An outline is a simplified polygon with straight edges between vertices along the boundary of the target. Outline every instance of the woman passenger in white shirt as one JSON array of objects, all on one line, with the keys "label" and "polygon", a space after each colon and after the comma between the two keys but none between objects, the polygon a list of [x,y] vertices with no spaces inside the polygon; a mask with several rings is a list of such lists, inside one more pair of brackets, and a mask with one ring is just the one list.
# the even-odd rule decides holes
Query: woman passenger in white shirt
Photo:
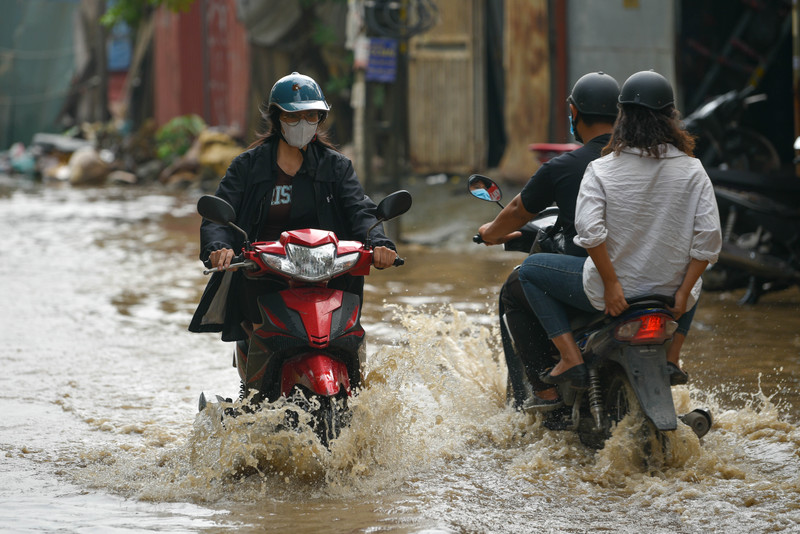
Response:
[{"label": "woman passenger in white shirt", "polygon": [[519,276],[528,301],[561,355],[560,361],[540,378],[545,382],[555,384],[570,381],[574,388],[588,387],[588,373],[569,327],[569,319],[574,309],[587,311],[600,310],[615,317],[629,307],[626,299],[651,294],[674,295],[675,303],[671,311],[680,324],[667,356],[671,384],[685,383],[688,377],[679,366],[680,349],[693,317],[702,282],[700,276],[709,264],[716,262],[721,246],[720,222],[712,185],[699,160],[693,157],[694,140],[681,126],[670,83],[655,71],[642,71],[631,76],[623,85],[619,98],[620,112],[604,156],[590,163],[584,175],[576,207],[576,243],[588,250],[589,258],[549,254],[531,254],[520,267]]}]

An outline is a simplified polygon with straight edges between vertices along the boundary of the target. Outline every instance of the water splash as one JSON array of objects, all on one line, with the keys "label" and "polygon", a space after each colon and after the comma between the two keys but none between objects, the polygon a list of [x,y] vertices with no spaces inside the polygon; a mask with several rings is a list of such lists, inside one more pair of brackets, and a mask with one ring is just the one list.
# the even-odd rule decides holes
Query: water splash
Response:
[{"label": "water splash", "polygon": [[[775,505],[782,509],[781,523],[800,525],[800,508],[786,505],[800,499],[798,456],[800,433],[797,426],[782,419],[770,396],[759,391],[751,396],[751,404],[739,409],[725,408],[721,393],[684,386],[672,388],[676,407],[681,414],[701,405],[716,414],[713,430],[701,440],[684,424],[663,439],[655,434],[643,436],[641,414],[631,413],[618,424],[602,451],[585,448],[573,432],[551,432],[542,426],[541,416],[527,416],[507,407],[505,400],[506,369],[500,356],[497,328],[477,325],[468,313],[449,307],[434,309],[393,306],[394,319],[404,333],[394,339],[373,341],[361,391],[351,401],[352,422],[326,450],[309,428],[281,429],[291,405],[284,403],[234,418],[223,416],[227,404],[212,403],[198,416],[183,443],[166,449],[146,446],[86,454],[81,479],[143,500],[208,502],[305,501],[322,497],[340,502],[355,502],[388,492],[410,495],[404,505],[433,520],[436,514],[450,514],[481,493],[480,506],[507,506],[509,484],[526,496],[526,507],[555,499],[575,515],[559,523],[562,527],[594,513],[598,498],[621,512],[631,506],[668,515],[687,528],[707,528],[709,524],[736,526],[743,520],[740,506],[747,508],[746,525],[773,525]],[[715,515],[711,524],[703,506],[711,506]],[[494,521],[488,517],[470,517],[475,522]]]}]

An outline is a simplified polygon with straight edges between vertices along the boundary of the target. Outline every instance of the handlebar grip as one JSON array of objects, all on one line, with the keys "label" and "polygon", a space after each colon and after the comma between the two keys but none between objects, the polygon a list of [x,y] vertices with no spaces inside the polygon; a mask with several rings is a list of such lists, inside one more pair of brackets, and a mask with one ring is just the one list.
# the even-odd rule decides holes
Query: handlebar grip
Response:
[{"label": "handlebar grip", "polygon": [[[244,254],[242,254],[233,257],[229,266],[229,268],[233,267],[240,268],[248,268],[248,264],[253,265],[255,264],[251,261],[246,264]],[[214,268],[203,270],[203,274],[206,275],[227,270],[228,269],[222,269],[218,267],[214,267]]]},{"label": "handlebar grip", "polygon": [[397,256],[394,261],[393,264],[395,266],[400,266],[404,265],[405,261],[404,259],[398,256]]},{"label": "handlebar grip", "polygon": [[473,242],[479,244],[484,243],[483,239],[480,234],[476,234],[473,238]]}]

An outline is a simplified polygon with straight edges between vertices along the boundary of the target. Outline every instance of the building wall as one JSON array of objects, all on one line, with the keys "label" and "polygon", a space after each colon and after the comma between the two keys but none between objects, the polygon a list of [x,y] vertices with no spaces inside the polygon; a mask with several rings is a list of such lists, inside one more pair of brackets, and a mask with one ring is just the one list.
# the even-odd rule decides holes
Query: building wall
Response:
[{"label": "building wall", "polygon": [[677,89],[675,73],[676,8],[674,0],[611,0],[600,2],[593,0],[569,0],[567,17],[568,75],[568,91],[584,73],[601,70],[615,77],[621,85],[632,74],[641,70],[653,69],[668,78]]},{"label": "building wall", "polygon": [[173,13],[163,8],[156,14],[155,47],[155,117],[158,124],[163,125],[174,117],[189,114],[199,114],[209,125],[229,127],[242,131],[247,121],[247,96],[249,88],[249,49],[244,28],[236,18],[236,0],[198,0],[187,13]]},{"label": "building wall", "polygon": [[550,121],[550,111],[554,96],[551,92],[551,83],[554,54],[550,45],[550,22],[548,0],[505,0],[505,51],[504,55],[505,89],[504,107],[507,138],[506,148],[500,163],[500,177],[517,182],[524,182],[532,175],[538,166],[538,162],[528,148],[531,143],[549,141]]}]

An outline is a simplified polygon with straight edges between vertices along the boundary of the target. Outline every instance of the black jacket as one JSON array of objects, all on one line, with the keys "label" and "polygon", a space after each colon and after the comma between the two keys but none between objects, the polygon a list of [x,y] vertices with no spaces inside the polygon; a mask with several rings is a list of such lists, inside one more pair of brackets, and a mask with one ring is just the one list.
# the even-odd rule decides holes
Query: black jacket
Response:
[{"label": "black jacket", "polygon": [[[298,173],[305,173],[312,177],[319,227],[333,232],[342,240],[364,241],[368,228],[376,222],[376,205],[365,193],[356,176],[351,161],[342,154],[312,142],[304,153],[304,161]],[[255,240],[261,224],[266,220],[277,174],[277,137],[239,155],[230,165],[215,194],[229,202],[235,209],[237,216],[235,224],[247,232],[250,240]],[[229,341],[245,338],[240,325],[243,316],[236,299],[242,279],[242,272],[213,273],[189,326],[191,332],[222,332],[222,340]],[[243,245],[243,237],[232,228],[216,224],[204,219],[201,225],[201,244],[200,259],[210,268],[209,256],[212,251],[229,247],[239,254]],[[384,233],[382,225],[378,225],[371,233],[372,245],[396,248]],[[221,285],[224,289],[218,294]]]}]

